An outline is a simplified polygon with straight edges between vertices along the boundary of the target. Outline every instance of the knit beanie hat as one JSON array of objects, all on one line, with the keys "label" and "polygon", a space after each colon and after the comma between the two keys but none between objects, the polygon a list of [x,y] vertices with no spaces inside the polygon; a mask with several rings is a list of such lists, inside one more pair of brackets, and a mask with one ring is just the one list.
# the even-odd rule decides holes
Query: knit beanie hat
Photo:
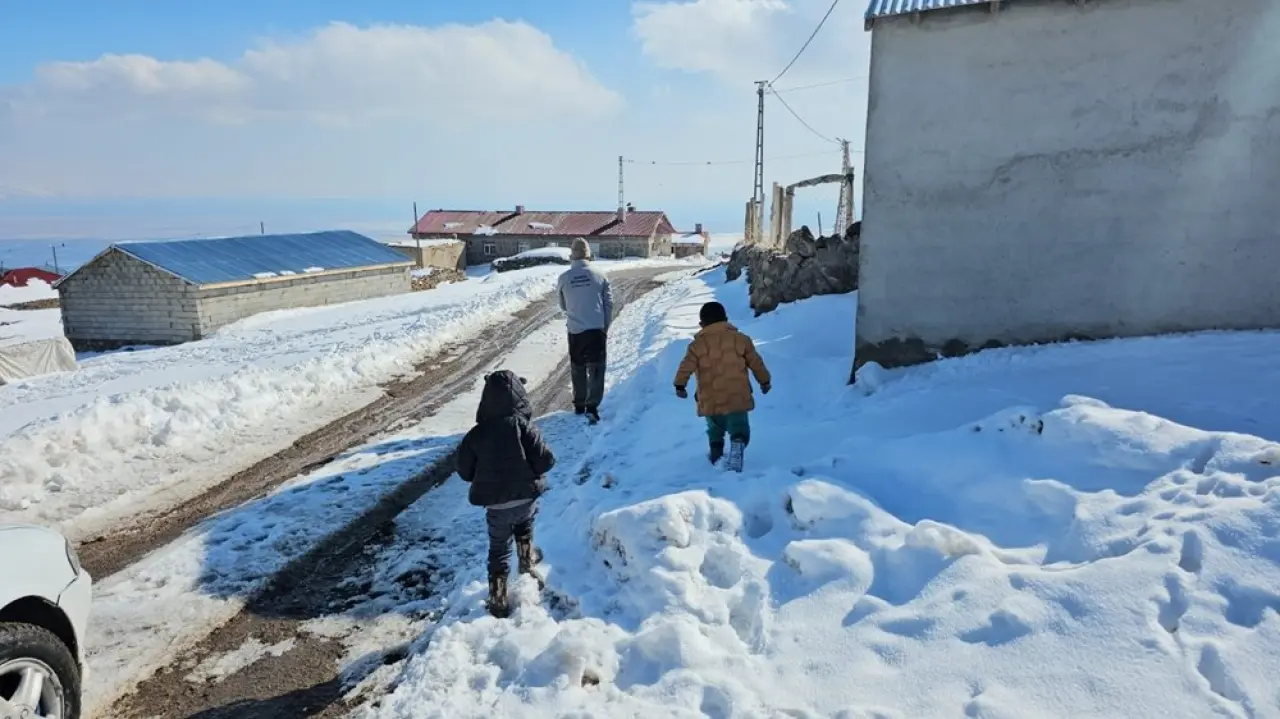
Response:
[{"label": "knit beanie hat", "polygon": [[728,320],[727,313],[724,307],[720,302],[706,302],[700,309],[700,324],[704,327],[720,322],[724,322]]}]

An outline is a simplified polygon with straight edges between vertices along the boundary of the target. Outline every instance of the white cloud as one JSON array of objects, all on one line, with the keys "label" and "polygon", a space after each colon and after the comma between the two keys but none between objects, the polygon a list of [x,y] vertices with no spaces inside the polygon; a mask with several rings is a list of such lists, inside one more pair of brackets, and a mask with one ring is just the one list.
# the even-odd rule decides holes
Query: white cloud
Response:
[{"label": "white cloud", "polygon": [[207,59],[166,61],[142,55],[105,55],[90,62],[55,62],[39,67],[31,84],[0,89],[0,102],[8,105],[15,116],[49,118],[87,112],[89,117],[151,117],[160,112],[244,123],[265,117],[305,118],[331,123],[347,123],[386,117],[447,117],[474,119],[581,117],[599,118],[620,108],[621,96],[602,86],[579,61],[556,47],[548,35],[525,23],[494,20],[480,25],[427,27],[382,25],[362,28],[338,21],[292,41],[264,41],[230,64]]},{"label": "white cloud", "polygon": [[[665,2],[644,1],[632,3],[633,28],[647,57],[662,67],[696,73],[709,73],[733,84],[772,79],[797,52],[832,4],[827,0],[676,0]],[[862,17],[851,2],[847,2],[837,7],[797,65],[786,75],[788,81],[816,81],[866,74],[870,38],[863,32]]]}]

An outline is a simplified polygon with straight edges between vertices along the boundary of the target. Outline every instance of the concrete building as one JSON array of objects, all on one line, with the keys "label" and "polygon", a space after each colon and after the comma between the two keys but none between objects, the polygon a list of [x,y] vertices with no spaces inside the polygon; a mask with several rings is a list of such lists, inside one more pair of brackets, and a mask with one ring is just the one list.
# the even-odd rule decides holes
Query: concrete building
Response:
[{"label": "concrete building", "polygon": [[872,40],[855,366],[873,360],[892,367],[999,345],[1202,330],[1280,327],[1280,79],[1280,6],[1273,0],[1098,0],[1084,3],[1043,0],[873,0],[866,17]]},{"label": "concrete building", "polygon": [[339,303],[409,292],[411,261],[391,248],[354,232],[339,231],[292,235],[274,235],[163,242],[116,243],[55,284],[60,296],[64,334],[77,350],[105,349],[130,345],[162,345],[197,340],[230,323],[264,311]]},{"label": "concrete building", "polygon": [[575,238],[582,237],[590,243],[596,257],[607,259],[672,255],[672,237],[676,231],[664,212],[635,210],[570,212],[527,211],[523,206],[516,206],[513,211],[468,211],[432,210],[423,215],[410,231],[411,237],[425,239],[458,239],[466,242],[466,261],[468,265],[487,264],[496,259],[546,247],[568,247]]},{"label": "concrete building", "polygon": [[678,258],[682,258],[707,254],[709,243],[709,233],[705,232],[700,222],[692,233],[680,233],[674,236],[672,242],[673,255]]},{"label": "concrete building", "polygon": [[449,269],[461,271],[466,268],[466,243],[460,240],[444,239],[410,239],[386,243],[392,248],[414,261],[416,268],[428,268]]}]

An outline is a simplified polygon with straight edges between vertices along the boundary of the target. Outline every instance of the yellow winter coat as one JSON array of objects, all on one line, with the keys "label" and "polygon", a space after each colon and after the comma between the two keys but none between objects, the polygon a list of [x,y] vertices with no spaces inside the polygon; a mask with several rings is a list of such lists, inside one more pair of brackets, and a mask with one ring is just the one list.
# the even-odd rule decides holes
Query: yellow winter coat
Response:
[{"label": "yellow winter coat", "polygon": [[771,375],[757,352],[751,339],[728,322],[719,322],[701,329],[691,342],[676,374],[675,383],[676,387],[686,387],[691,375],[697,375],[696,403],[698,415],[704,417],[752,411],[755,405],[748,370],[753,374],[763,389],[771,385]]}]

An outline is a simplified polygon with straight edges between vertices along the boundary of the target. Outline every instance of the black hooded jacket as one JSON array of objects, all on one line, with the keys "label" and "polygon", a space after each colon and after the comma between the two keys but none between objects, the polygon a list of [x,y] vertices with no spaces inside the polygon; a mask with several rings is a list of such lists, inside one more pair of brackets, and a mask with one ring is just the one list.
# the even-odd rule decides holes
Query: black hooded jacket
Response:
[{"label": "black hooded jacket", "polygon": [[469,500],[475,506],[489,506],[539,497],[546,489],[544,475],[554,467],[555,458],[532,419],[532,409],[520,378],[507,369],[487,375],[476,415],[476,424],[462,440],[457,453],[457,472],[462,479],[470,483]]}]

